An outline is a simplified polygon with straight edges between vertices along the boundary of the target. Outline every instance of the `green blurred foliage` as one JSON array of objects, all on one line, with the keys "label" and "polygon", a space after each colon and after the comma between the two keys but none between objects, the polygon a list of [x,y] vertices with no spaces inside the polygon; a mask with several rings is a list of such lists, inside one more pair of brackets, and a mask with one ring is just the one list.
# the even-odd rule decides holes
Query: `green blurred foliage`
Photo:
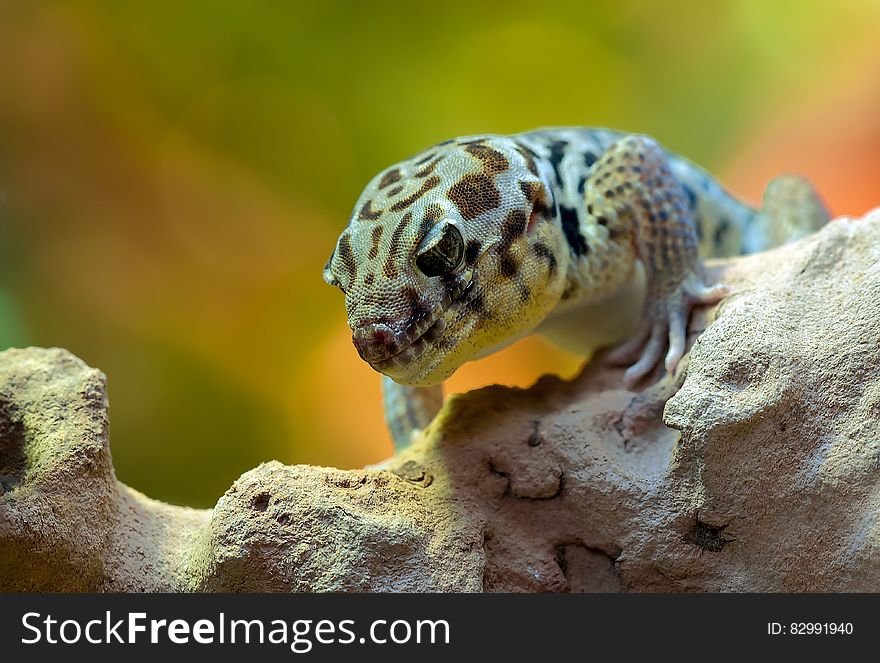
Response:
[{"label": "green blurred foliage", "polygon": [[349,379],[321,374],[340,346],[342,300],[321,282],[319,272],[362,186],[378,170],[436,141],[475,132],[511,132],[546,125],[600,125],[645,132],[712,169],[725,164],[745,138],[781,105],[810,96],[860,58],[859,48],[876,40],[878,3],[850,1],[617,2],[395,3],[167,0],[139,3],[90,1],[33,3],[8,1],[0,11],[0,188],[7,198],[0,215],[0,345],[63,345],[109,375],[114,460],[121,479],[156,498],[210,506],[235,477],[261,460],[357,465],[382,458],[381,445],[365,452],[324,422],[349,417],[355,395],[332,387]]},{"label": "green blurred foliage", "polygon": [[4,293],[0,292],[0,348],[17,347],[25,344],[29,335],[26,331],[14,301],[9,296]]}]

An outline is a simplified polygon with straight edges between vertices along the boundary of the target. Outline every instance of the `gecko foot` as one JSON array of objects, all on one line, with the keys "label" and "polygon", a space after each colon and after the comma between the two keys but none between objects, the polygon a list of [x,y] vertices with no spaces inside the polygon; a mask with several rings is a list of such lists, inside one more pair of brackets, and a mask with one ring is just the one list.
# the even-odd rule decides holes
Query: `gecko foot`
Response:
[{"label": "gecko foot", "polygon": [[681,285],[665,297],[656,299],[653,306],[649,306],[640,326],[630,339],[610,352],[606,358],[610,363],[618,365],[631,364],[624,374],[624,384],[631,389],[656,368],[666,348],[664,364],[667,372],[672,374],[685,352],[687,329],[692,309],[698,306],[715,304],[729,294],[729,288],[721,284],[706,286],[699,274],[693,273],[683,281]]}]

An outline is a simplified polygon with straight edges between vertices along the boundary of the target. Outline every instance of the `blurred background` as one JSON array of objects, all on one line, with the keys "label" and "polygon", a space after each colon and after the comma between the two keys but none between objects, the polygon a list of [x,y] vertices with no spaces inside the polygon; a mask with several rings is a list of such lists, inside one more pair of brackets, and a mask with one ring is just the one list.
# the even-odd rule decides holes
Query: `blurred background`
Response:
[{"label": "blurred background", "polygon": [[[880,2],[869,0],[783,1],[547,2],[470,2],[390,3],[250,1],[46,2],[0,0],[0,346],[63,346],[108,375],[112,452],[119,479],[157,499],[210,507],[237,476],[264,460],[356,467],[390,456],[391,446],[382,424],[378,379],[351,347],[341,293],[323,283],[320,271],[363,185],[380,169],[442,139],[478,132],[513,132],[545,125],[599,125],[644,132],[712,170],[734,191],[757,201],[768,178],[787,170],[812,177],[835,213],[859,215],[880,202]],[[581,362],[531,339],[463,370],[453,378],[452,392],[496,382],[526,386],[545,370],[571,376]]]}]

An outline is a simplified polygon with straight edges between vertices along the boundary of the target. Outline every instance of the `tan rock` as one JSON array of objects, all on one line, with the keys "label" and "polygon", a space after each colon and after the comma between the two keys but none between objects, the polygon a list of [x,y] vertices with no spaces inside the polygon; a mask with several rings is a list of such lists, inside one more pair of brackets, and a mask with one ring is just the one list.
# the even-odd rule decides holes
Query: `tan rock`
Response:
[{"label": "tan rock", "polygon": [[638,394],[621,388],[621,371],[593,362],[570,384],[549,376],[528,390],[491,387],[451,398],[421,441],[390,462],[390,470],[350,471],[266,463],[241,476],[210,512],[174,507],[150,499],[115,481],[109,450],[104,376],[63,350],[9,350],[0,354],[0,590],[214,591],[876,591],[880,588],[880,496],[880,209],[862,220],[836,220],[816,235],[781,249],[716,265],[715,271],[737,290],[720,305],[680,371]]}]

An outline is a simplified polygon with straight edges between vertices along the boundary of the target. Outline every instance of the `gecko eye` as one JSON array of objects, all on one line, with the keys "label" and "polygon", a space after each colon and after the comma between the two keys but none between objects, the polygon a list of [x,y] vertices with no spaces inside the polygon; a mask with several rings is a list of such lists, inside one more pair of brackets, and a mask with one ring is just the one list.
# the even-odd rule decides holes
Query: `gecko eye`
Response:
[{"label": "gecko eye", "polygon": [[442,223],[437,225],[428,233],[423,241],[416,259],[416,266],[425,276],[434,277],[450,273],[461,264],[464,252],[464,242],[460,231],[453,225],[449,223]]}]

